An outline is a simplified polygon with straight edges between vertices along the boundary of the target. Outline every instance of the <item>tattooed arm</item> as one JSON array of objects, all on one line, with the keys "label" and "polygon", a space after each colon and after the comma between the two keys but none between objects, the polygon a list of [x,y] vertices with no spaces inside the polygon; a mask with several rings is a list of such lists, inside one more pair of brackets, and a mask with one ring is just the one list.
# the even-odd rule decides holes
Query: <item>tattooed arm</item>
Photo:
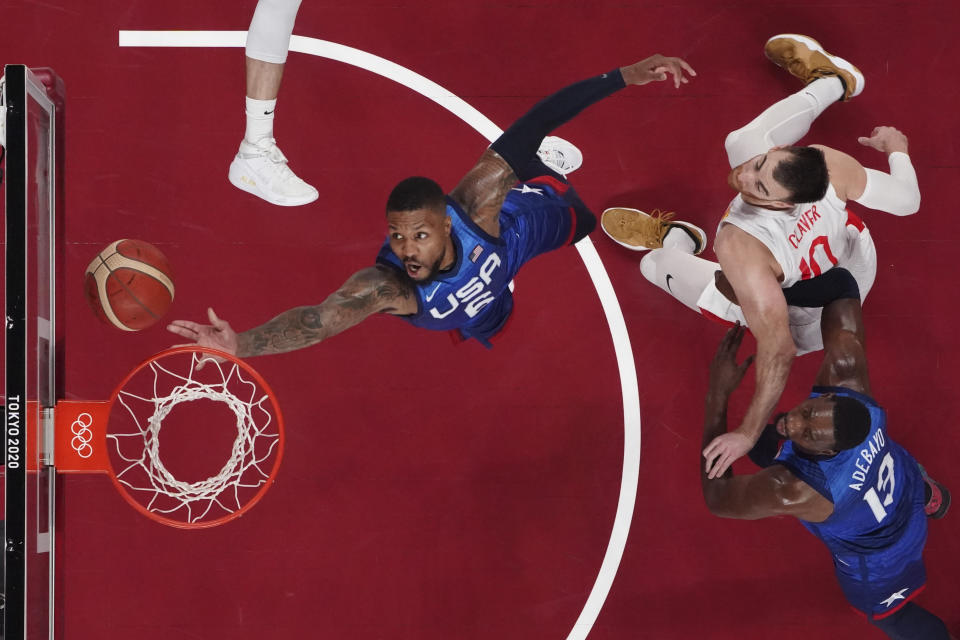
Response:
[{"label": "tattooed arm", "polygon": [[412,285],[398,273],[388,267],[378,266],[364,269],[352,275],[339,289],[318,305],[298,307],[284,312],[261,326],[239,333],[234,332],[227,322],[218,318],[211,308],[208,312],[210,326],[179,320],[168,325],[168,330],[200,345],[215,348],[242,357],[281,353],[308,347],[352,327],[374,313],[405,315],[417,312],[417,304]]},{"label": "tattooed arm", "polygon": [[499,212],[506,196],[517,181],[517,177],[510,165],[495,151],[487,149],[476,164],[466,175],[449,195],[464,208],[471,219],[487,233],[495,237],[499,237]]}]

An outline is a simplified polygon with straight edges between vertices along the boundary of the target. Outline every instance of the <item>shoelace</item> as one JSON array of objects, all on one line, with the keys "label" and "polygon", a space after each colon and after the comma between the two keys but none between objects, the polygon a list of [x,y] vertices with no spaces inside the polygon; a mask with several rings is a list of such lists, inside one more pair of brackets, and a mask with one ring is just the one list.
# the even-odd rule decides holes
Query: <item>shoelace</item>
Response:
[{"label": "shoelace", "polygon": [[615,219],[615,223],[621,230],[624,237],[631,237],[644,246],[651,247],[662,246],[662,240],[669,228],[669,221],[675,216],[674,212],[666,212],[655,208],[649,217],[638,216],[634,218],[622,216]]},{"label": "shoelace", "polygon": [[265,157],[277,166],[280,175],[280,179],[284,181],[288,181],[297,177],[288,166],[288,160],[276,144],[274,139],[270,139],[270,146],[265,148],[258,145],[254,145],[256,149],[260,152],[258,155]]}]

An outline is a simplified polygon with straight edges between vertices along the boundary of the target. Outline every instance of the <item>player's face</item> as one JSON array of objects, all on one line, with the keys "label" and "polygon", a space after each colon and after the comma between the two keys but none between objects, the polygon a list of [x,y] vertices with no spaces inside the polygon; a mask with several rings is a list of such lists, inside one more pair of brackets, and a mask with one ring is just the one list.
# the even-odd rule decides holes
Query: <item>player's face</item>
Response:
[{"label": "player's face", "polygon": [[409,211],[394,211],[387,214],[390,249],[402,261],[406,274],[415,281],[424,281],[434,276],[440,271],[453,265],[455,257],[450,233],[452,221],[445,212],[426,209],[417,209]]},{"label": "player's face", "polygon": [[796,447],[808,453],[821,455],[835,453],[834,423],[833,418],[834,403],[831,396],[825,395],[808,399],[787,413],[779,415],[775,422],[775,427],[778,433],[792,441]]},{"label": "player's face", "polygon": [[728,185],[740,193],[744,201],[752,205],[778,209],[789,208],[793,206],[789,201],[790,192],[773,178],[773,172],[777,165],[788,156],[789,152],[774,148],[763,154],[757,156],[731,170],[728,176]]}]

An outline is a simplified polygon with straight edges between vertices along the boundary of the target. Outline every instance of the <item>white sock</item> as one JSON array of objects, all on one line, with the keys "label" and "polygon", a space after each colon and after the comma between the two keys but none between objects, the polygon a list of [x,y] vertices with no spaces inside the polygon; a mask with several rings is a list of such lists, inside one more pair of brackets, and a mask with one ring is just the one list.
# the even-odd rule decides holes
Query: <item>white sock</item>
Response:
[{"label": "white sock", "polygon": [[674,226],[668,231],[663,240],[663,248],[676,249],[690,254],[694,254],[696,249],[696,244],[692,237],[681,228]]},{"label": "white sock", "polygon": [[246,96],[246,125],[245,138],[248,142],[255,143],[261,139],[273,137],[273,128],[274,114],[277,100],[258,100]]}]

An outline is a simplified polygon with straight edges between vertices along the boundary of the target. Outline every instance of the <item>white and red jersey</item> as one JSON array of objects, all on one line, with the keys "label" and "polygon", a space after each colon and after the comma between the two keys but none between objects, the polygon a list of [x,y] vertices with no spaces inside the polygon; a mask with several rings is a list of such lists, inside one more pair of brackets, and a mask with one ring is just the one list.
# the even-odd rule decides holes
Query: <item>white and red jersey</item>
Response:
[{"label": "white and red jersey", "polygon": [[[747,204],[739,194],[734,198],[720,224],[732,224],[761,241],[770,251],[782,269],[784,277],[782,287],[786,288],[801,280],[812,278],[838,265],[850,268],[851,264],[862,260],[864,248],[861,243],[869,243],[875,268],[875,253],[869,233],[862,221],[846,209],[846,203],[838,197],[831,184],[824,198],[814,203],[797,204],[792,210],[778,211]],[[872,285],[873,277],[868,282],[860,282],[861,278],[857,277],[860,287]]]},{"label": "white and red jersey", "polygon": [[[781,286],[786,288],[801,280],[815,277],[835,266],[845,267],[856,279],[860,290],[861,300],[865,300],[875,279],[877,266],[876,250],[869,230],[855,214],[849,213],[831,185],[824,199],[814,203],[800,204],[788,211],[777,211],[749,205],[737,194],[720,223],[733,224],[759,240],[769,249],[785,274]],[[820,327],[821,308],[788,307],[788,325],[800,354],[823,349]],[[711,279],[696,303],[702,314],[727,323],[740,322],[744,327],[748,324],[741,308],[726,297]]]}]

